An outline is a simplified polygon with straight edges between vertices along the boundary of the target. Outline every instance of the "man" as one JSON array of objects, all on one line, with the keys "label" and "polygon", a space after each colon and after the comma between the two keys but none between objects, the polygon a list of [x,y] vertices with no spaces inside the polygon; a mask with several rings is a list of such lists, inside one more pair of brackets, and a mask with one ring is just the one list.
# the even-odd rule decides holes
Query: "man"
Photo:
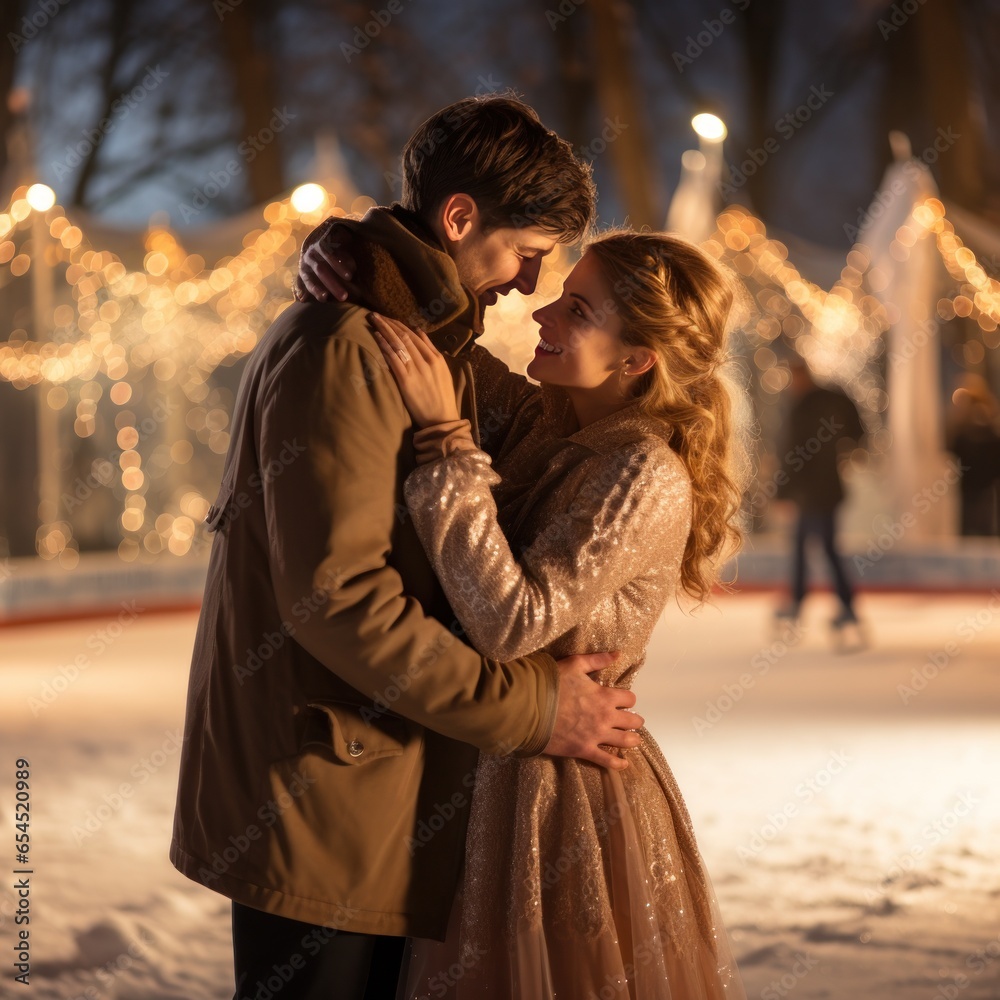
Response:
[{"label": "man", "polygon": [[791,404],[787,420],[781,467],[776,479],[780,486],[777,497],[793,502],[797,509],[793,556],[791,603],[778,611],[778,618],[797,619],[807,591],[806,546],[809,536],[816,536],[820,540],[829,565],[841,608],[830,624],[837,632],[858,621],[854,606],[854,591],[836,543],[836,513],[845,496],[839,465],[843,453],[864,437],[864,428],[856,407],[841,389],[817,386],[804,359],[796,358],[789,364]]},{"label": "man", "polygon": [[[362,274],[351,301],[292,305],[279,316],[251,357],[241,384],[220,494],[206,521],[215,536],[193,657],[171,860],[182,873],[232,898],[237,999],[394,997],[403,935],[443,938],[460,867],[477,752],[576,756],[616,768],[625,762],[602,747],[636,747],[641,723],[631,693],[599,686],[586,675],[612,662],[610,651],[556,661],[543,652],[506,663],[485,660],[464,643],[406,513],[401,484],[415,463],[409,418],[364,318],[370,309],[422,326],[442,351],[454,357],[481,331],[481,309],[512,289],[533,292],[543,254],[581,235],[593,217],[594,191],[588,170],[527,106],[504,96],[462,100],[425,121],[405,147],[403,203],[348,223]],[[478,434],[470,369],[455,357],[455,396]]]}]

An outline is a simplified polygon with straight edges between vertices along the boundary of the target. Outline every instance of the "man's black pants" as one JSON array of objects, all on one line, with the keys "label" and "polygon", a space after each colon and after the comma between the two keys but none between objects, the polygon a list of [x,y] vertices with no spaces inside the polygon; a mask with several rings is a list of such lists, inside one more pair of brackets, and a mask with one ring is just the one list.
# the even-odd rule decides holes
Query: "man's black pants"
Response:
[{"label": "man's black pants", "polygon": [[234,902],[232,906],[233,943],[236,984],[235,1000],[394,1000],[406,938],[361,934],[339,931],[266,913]]}]

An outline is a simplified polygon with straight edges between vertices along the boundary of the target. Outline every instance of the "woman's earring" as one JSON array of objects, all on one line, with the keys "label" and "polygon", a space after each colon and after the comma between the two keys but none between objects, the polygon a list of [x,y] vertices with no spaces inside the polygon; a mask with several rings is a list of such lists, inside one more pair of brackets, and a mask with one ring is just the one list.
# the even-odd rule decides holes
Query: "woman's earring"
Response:
[{"label": "woman's earring", "polygon": [[623,362],[619,372],[619,394],[623,396],[628,396],[630,392],[629,388],[625,385],[624,380],[625,376],[629,375],[627,362]]}]

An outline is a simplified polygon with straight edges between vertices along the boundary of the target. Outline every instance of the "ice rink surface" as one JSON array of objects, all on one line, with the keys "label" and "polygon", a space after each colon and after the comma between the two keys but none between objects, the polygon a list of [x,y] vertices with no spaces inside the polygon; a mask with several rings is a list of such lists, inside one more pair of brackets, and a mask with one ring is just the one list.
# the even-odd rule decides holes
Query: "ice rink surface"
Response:
[{"label": "ice rink surface", "polygon": [[[690,808],[750,998],[807,1000],[998,1000],[1000,987],[1000,590],[976,595],[863,595],[859,603],[872,643],[866,651],[844,654],[832,650],[826,623],[834,609],[827,594],[811,597],[801,629],[773,632],[769,620],[775,598],[758,594],[724,597],[692,617],[670,607],[659,625],[637,687],[642,711],[670,761]],[[105,619],[0,630],[0,813],[13,869],[14,763],[21,756],[31,762],[31,986],[26,990],[12,982],[15,897],[12,875],[0,891],[0,939],[5,957],[0,996],[97,1000],[227,1000],[232,996],[228,901],[182,878],[167,861],[188,665],[196,617],[125,609]]]}]

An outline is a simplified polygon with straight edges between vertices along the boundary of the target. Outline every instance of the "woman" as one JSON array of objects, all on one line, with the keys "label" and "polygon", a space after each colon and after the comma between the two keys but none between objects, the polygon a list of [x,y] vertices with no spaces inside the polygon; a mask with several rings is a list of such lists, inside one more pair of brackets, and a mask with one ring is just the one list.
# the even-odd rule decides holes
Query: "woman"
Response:
[{"label": "woman", "polygon": [[[448,366],[426,336],[373,314],[378,341],[419,431],[413,437],[421,465],[406,479],[406,499],[415,527],[470,642],[484,655],[504,659],[543,648],[557,657],[590,650],[620,649],[620,657],[599,681],[629,687],[642,663],[651,632],[677,586],[699,602],[708,598],[720,561],[739,541],[729,396],[720,369],[726,359],[726,324],[733,296],[729,279],[698,248],[672,235],[616,232],[591,241],[558,300],[534,313],[541,336],[527,373],[541,386],[515,375],[481,347],[473,347],[478,412],[516,414],[494,461],[475,445],[468,422],[459,419]],[[634,1000],[744,997],[680,792],[661,752],[644,729],[640,747],[620,753],[626,766],[605,769],[573,759],[482,757],[477,775],[462,887],[446,943],[414,943],[405,996],[540,998],[630,997]]]}]

